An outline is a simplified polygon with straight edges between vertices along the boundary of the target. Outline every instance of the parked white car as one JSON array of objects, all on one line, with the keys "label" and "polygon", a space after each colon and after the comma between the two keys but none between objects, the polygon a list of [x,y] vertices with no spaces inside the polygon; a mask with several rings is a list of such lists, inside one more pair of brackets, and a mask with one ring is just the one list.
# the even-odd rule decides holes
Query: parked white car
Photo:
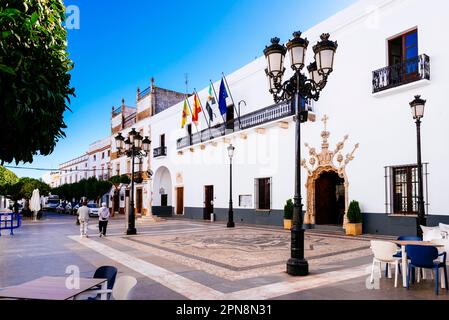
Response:
[{"label": "parked white car", "polygon": [[90,203],[87,205],[89,209],[89,216],[92,217],[98,217],[99,215],[99,208],[97,204],[93,203]]}]

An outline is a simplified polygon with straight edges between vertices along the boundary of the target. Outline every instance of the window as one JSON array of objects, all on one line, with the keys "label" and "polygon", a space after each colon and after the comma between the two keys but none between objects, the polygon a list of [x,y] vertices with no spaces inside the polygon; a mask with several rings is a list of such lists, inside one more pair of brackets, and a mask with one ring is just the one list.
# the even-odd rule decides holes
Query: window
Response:
[{"label": "window", "polygon": [[116,166],[116,174],[117,176],[120,175],[120,163],[117,163]]},{"label": "window", "polygon": [[390,66],[394,65],[413,58],[418,56],[418,32],[415,28],[415,30],[405,33],[395,38],[391,39],[388,43],[389,63]]},{"label": "window", "polygon": [[160,135],[160,147],[163,148],[165,147],[165,134],[161,134],[163,135]]},{"label": "window", "polygon": [[105,152],[102,152],[102,159],[105,159]]},{"label": "window", "polygon": [[[419,192],[418,185],[418,169],[417,165],[405,165],[403,166],[387,167],[385,176],[386,180],[386,199],[387,213],[410,215],[414,215],[418,213],[418,196]],[[427,164],[423,164],[423,175],[424,197],[424,201],[428,207],[427,194]]]},{"label": "window", "polygon": [[111,151],[109,149],[107,155],[108,153],[108,157],[110,157]]},{"label": "window", "polygon": [[129,159],[127,162],[127,173],[131,173],[131,162]]},{"label": "window", "polygon": [[255,208],[259,210],[271,210],[271,178],[263,178],[259,179],[256,179],[255,182],[256,204]]},{"label": "window", "polygon": [[96,155],[94,155],[94,161],[96,161]]}]

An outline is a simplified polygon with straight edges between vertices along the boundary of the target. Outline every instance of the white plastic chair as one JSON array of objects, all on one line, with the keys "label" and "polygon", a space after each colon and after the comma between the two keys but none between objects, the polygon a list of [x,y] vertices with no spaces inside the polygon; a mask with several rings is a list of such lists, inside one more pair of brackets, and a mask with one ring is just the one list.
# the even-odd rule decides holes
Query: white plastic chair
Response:
[{"label": "white plastic chair", "polygon": [[379,277],[382,278],[382,268],[381,266],[383,262],[390,266],[389,271],[389,277],[391,277],[391,265],[394,264],[395,266],[395,282],[394,286],[397,288],[398,277],[399,271],[399,267],[400,259],[392,257],[397,253],[397,245],[391,242],[381,241],[371,241],[371,249],[374,255],[373,260],[371,275],[371,283],[374,283],[374,276],[375,266],[377,262],[379,265]]},{"label": "white plastic chair", "polygon": [[129,296],[131,292],[132,289],[136,286],[137,282],[136,278],[135,278],[131,276],[122,276],[117,279],[116,280],[114,286],[112,290],[97,290],[93,293],[97,294],[108,293],[112,293],[112,298],[115,300],[129,300]]}]

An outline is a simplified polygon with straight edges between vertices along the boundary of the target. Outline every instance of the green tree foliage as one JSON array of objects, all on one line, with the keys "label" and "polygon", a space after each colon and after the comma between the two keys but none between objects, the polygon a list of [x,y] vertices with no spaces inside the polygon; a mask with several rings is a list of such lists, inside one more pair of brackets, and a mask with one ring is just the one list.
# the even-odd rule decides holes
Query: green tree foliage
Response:
[{"label": "green tree foliage", "polygon": [[2,186],[8,184],[13,184],[17,182],[18,182],[19,179],[18,178],[13,172],[7,169],[2,166],[0,166],[0,186]]},{"label": "green tree foliage", "polygon": [[40,180],[29,178],[21,178],[15,183],[5,184],[3,187],[2,193],[9,197],[14,201],[17,201],[23,199],[31,199],[33,191],[36,189],[39,189],[40,195],[47,195],[51,189],[49,185],[45,183]]},{"label": "green tree foliage", "polygon": [[66,135],[63,131],[66,127],[63,117],[74,91],[70,86],[70,73],[74,65],[68,56],[66,38],[68,33],[62,25],[65,18],[65,8],[62,0],[0,0],[0,99],[1,103],[0,114],[2,121],[0,128],[0,163],[22,162],[32,162],[34,154],[48,155],[52,153],[57,142]]},{"label": "green tree foliage", "polygon": [[110,178],[109,180],[117,189],[120,184],[128,184],[132,181],[131,180],[128,175],[124,174],[122,175],[117,175]]},{"label": "green tree foliage", "polygon": [[349,206],[347,216],[350,224],[351,223],[362,223],[363,221],[363,219],[359,204],[357,201],[352,201]]},{"label": "green tree foliage", "polygon": [[79,201],[82,197],[86,197],[91,200],[96,200],[111,190],[112,183],[108,181],[100,181],[93,177],[86,180],[82,180],[76,183],[70,184],[65,184],[51,190],[52,194],[57,195],[65,199],[71,201],[73,198]]}]

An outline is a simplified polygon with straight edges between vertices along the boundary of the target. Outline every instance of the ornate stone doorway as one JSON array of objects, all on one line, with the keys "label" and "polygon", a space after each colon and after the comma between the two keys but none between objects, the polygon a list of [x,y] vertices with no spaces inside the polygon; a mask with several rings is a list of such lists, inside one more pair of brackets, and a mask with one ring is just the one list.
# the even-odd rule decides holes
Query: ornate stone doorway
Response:
[{"label": "ornate stone doorway", "polygon": [[[317,153],[316,149],[307,144],[305,145],[309,150],[309,162],[303,159],[301,165],[308,171],[308,177],[306,186],[307,190],[307,207],[304,222],[305,227],[313,228],[317,224],[322,224],[343,225],[344,228],[347,223],[347,219],[346,215],[349,202],[349,184],[345,168],[354,158],[355,151],[359,148],[359,144],[356,144],[351,153],[344,156],[342,152],[349,137],[347,134],[342,141],[338,143],[334,151],[330,151],[328,140],[331,134],[327,129],[328,116],[324,116],[322,120],[324,124],[324,130],[321,134],[322,139],[321,152]],[[334,165],[334,157],[338,164]]]},{"label": "ornate stone doorway", "polygon": [[327,172],[323,172],[315,182],[315,221],[316,225],[334,225],[343,226],[345,210],[345,193],[344,180],[335,171],[331,171]]}]

